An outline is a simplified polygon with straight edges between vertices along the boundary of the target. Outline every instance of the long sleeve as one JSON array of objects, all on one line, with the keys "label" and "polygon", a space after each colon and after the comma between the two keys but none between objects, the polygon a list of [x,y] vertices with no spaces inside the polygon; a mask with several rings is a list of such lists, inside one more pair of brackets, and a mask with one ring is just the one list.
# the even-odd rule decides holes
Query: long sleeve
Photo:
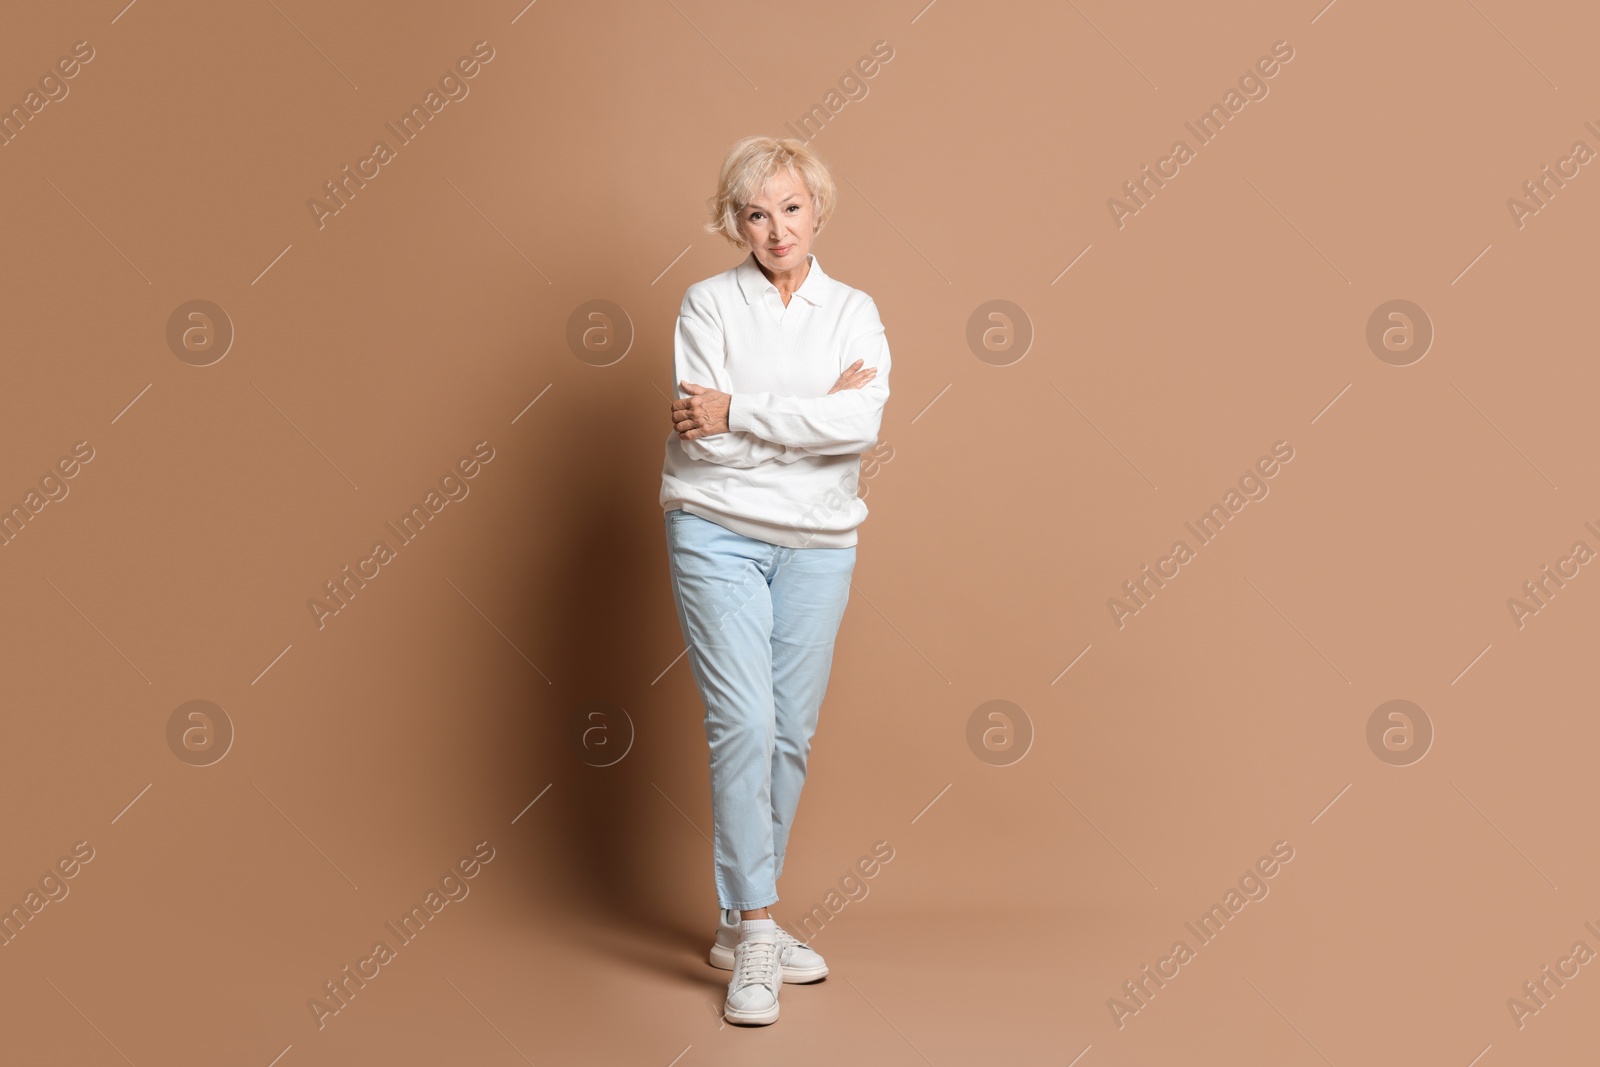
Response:
[{"label": "long sleeve", "polygon": [[769,392],[733,393],[729,416],[730,429],[750,434],[763,441],[826,456],[866,452],[876,444],[884,408],[889,394],[890,354],[885,332],[874,302],[868,297],[859,315],[841,364],[847,366],[862,358],[863,368],[876,367],[879,373],[865,386],[816,397],[785,396]]},{"label": "long sleeve", "polygon": [[[675,333],[674,352],[674,395],[679,400],[689,395],[681,386],[684,381],[707,386],[733,396],[734,390],[725,362],[722,331],[715,313],[708,300],[689,292],[681,305]],[[673,438],[685,453],[692,458],[735,468],[750,468],[766,462],[790,463],[809,454],[806,449],[789,446],[742,430],[735,430],[730,422],[730,431],[686,441],[674,431]]]}]

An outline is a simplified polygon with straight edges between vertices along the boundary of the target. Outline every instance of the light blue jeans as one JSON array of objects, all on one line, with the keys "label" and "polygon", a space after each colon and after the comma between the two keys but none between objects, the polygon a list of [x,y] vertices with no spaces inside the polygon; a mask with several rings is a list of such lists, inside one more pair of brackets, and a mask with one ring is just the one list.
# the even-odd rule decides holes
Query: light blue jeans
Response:
[{"label": "light blue jeans", "polygon": [[663,513],[674,597],[693,675],[705,709],[704,726],[710,754],[715,884],[720,907],[751,911],[775,903],[789,835],[806,775],[808,758],[830,672],[835,639],[846,607],[856,548],[790,548],[747,537],[679,508]]}]

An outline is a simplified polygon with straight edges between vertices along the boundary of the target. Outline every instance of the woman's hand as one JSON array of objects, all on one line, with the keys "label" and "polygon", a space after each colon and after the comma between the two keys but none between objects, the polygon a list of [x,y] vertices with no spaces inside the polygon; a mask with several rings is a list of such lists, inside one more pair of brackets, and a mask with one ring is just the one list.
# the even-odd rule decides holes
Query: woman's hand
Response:
[{"label": "woman's hand", "polygon": [[682,440],[695,440],[706,436],[729,432],[727,419],[732,395],[684,381],[679,384],[691,395],[683,399],[672,401],[671,416],[674,427]]},{"label": "woman's hand", "polygon": [[859,359],[844,371],[829,392],[831,394],[842,389],[859,388],[870,382],[877,372],[877,367],[860,370],[864,360]]}]

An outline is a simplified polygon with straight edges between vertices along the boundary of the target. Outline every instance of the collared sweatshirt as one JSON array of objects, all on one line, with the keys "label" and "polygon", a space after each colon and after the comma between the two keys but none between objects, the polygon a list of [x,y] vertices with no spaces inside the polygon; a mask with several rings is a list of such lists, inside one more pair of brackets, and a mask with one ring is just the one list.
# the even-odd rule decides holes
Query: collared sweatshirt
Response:
[{"label": "collared sweatshirt", "polygon": [[[875,446],[889,389],[890,351],[873,298],[825,274],[812,253],[808,273],[785,307],[777,287],[765,277],[752,251],[738,266],[688,286],[677,320],[674,350],[674,396],[685,399],[684,381],[730,394],[729,431],[685,441],[671,428],[666,441],[660,502],[664,510],[679,508],[747,536],[788,547],[851,547],[869,510],[858,494],[861,453]],[[842,372],[858,359],[879,372],[866,386],[828,393]]]}]

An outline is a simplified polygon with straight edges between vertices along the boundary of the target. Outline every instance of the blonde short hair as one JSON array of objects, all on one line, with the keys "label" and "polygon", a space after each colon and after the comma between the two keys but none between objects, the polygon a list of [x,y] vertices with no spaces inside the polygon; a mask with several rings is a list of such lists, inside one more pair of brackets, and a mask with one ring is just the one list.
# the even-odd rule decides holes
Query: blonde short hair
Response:
[{"label": "blonde short hair", "polygon": [[820,233],[834,212],[837,196],[836,187],[828,168],[806,142],[793,138],[777,138],[755,135],[741,139],[732,146],[722,165],[717,194],[709,200],[710,218],[703,227],[707,233],[721,235],[737,248],[749,250],[739,231],[736,216],[780,169],[786,169],[801,178],[811,195],[816,225],[815,233]]}]

